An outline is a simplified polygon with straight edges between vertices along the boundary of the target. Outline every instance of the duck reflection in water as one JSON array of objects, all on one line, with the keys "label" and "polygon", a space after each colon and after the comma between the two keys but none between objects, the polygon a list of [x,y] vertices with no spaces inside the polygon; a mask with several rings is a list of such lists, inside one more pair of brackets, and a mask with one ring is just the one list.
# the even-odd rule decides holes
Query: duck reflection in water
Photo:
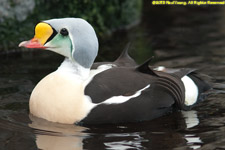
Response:
[{"label": "duck reflection in water", "polygon": [[[196,135],[191,134],[187,134],[183,135],[178,132],[173,135],[171,135],[170,129],[175,128],[179,130],[188,130],[195,127],[199,124],[199,120],[197,115],[197,111],[192,111],[178,112],[172,115],[166,116],[149,122],[141,123],[137,129],[137,124],[129,124],[113,126],[114,125],[104,125],[100,127],[90,127],[90,128],[74,125],[68,125],[50,122],[43,119],[38,118],[34,116],[30,115],[32,122],[29,126],[34,129],[34,132],[36,136],[36,144],[39,149],[48,150],[74,150],[93,149],[91,150],[108,149],[116,150],[120,149],[122,150],[133,149],[139,149],[152,147],[153,148],[166,147],[168,148],[173,147],[179,147],[180,145],[184,145],[184,147],[192,148],[193,149],[200,148],[202,143],[201,139]],[[167,141],[168,142],[162,142],[162,140]],[[174,122],[175,119],[178,122]],[[157,140],[160,138],[161,140]],[[184,122],[181,124],[179,123]]]},{"label": "duck reflection in water", "polygon": [[87,128],[79,126],[73,125],[62,124],[50,122],[40,118],[30,115],[30,119],[32,120],[32,124],[29,124],[30,127],[36,129],[34,130],[36,137],[36,143],[38,148],[44,150],[83,150],[83,146],[82,142],[83,140],[87,135],[87,134],[83,132],[87,130]]},{"label": "duck reflection in water", "polygon": [[[182,111],[182,114],[185,120],[186,126],[187,126],[187,130],[192,128],[198,125],[199,123],[198,114],[197,116],[197,111],[193,110],[189,111]],[[187,134],[186,133],[185,138],[187,141],[187,146],[188,144],[191,149],[196,149],[200,148],[203,142],[202,141],[196,134]]]}]

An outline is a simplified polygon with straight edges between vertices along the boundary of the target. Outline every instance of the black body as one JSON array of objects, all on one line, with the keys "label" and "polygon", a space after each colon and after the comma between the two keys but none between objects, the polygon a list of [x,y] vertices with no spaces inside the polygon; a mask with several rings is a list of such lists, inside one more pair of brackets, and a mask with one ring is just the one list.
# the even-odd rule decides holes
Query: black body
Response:
[{"label": "black body", "polygon": [[[92,69],[95,69],[99,66],[105,64],[112,64],[116,66],[103,72],[96,75],[89,84],[85,87],[85,94],[91,97],[93,103],[100,105],[92,109],[88,116],[83,119],[80,123],[85,124],[112,124],[132,122],[137,122],[151,120],[155,118],[159,117],[175,110],[185,110],[189,109],[193,106],[185,106],[185,88],[181,78],[187,75],[194,81],[197,86],[199,91],[198,100],[202,100],[202,93],[203,93],[211,88],[206,82],[201,79],[194,69],[167,69],[164,71],[156,71],[149,67],[149,62],[153,59],[151,58],[141,65],[137,66],[136,62],[129,56],[127,52],[129,47],[129,43],[120,56],[115,62],[111,63],[106,62],[98,63],[93,64]],[[141,92],[139,96],[132,98],[127,101],[123,103],[115,104],[98,104],[114,96],[130,96],[134,94],[150,84],[150,87]]]}]

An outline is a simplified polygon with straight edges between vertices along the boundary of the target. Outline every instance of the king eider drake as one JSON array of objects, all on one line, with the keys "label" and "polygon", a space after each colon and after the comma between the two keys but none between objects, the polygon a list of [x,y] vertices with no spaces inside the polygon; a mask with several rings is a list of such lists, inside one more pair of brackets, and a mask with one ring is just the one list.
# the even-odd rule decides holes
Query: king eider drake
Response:
[{"label": "king eider drake", "polygon": [[210,88],[202,79],[201,80],[193,70],[187,69],[176,70],[171,72],[163,71],[158,68],[153,69],[148,66],[151,59],[139,66],[129,57],[125,51],[119,59],[112,63],[93,63],[97,55],[98,49],[98,40],[95,32],[93,28],[89,23],[82,19],[76,18],[64,18],[62,19],[55,19],[44,21],[36,25],[34,38],[29,41],[20,42],[20,47],[45,49],[50,50],[65,56],[65,60],[56,71],[48,75],[39,82],[34,89],[31,95],[29,105],[31,114],[38,117],[43,118],[49,121],[68,124],[78,123],[91,124],[120,123],[129,122],[136,122],[150,120],[161,116],[175,109],[183,109],[195,105],[201,98],[201,94]]}]

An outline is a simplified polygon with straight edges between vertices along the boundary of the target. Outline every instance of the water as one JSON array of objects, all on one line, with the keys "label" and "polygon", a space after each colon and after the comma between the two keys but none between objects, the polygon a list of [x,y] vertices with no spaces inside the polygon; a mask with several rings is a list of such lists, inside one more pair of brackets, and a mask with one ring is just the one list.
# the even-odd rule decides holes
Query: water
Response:
[{"label": "water", "polygon": [[45,51],[32,51],[11,55],[1,57],[0,62],[0,146],[0,150],[11,149],[21,150],[40,149],[68,150],[72,149],[81,150],[95,150],[103,149],[116,150],[139,149],[155,149],[160,150],[179,149],[225,149],[225,71],[225,29],[224,25],[225,19],[225,7],[160,7],[153,6],[146,0],[141,24],[127,31],[119,31],[105,39],[101,39],[98,61],[114,61],[128,41],[132,41],[132,46],[129,53],[140,63],[152,55],[156,55],[153,65],[163,65],[167,67],[181,67],[198,68],[201,72],[211,76],[216,87],[205,100],[191,111],[173,113],[151,121],[140,123],[84,127],[73,125],[65,125],[48,122],[44,120],[29,115],[28,104],[29,96],[32,90],[39,80],[57,68],[63,59],[63,57],[53,53]]}]

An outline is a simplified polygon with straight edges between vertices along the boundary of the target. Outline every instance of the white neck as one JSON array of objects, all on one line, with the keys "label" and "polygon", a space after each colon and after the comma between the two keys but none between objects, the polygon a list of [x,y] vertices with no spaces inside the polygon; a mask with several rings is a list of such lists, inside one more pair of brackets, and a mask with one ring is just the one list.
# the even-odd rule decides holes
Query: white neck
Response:
[{"label": "white neck", "polygon": [[57,71],[63,73],[67,74],[71,74],[81,79],[82,80],[86,80],[89,76],[90,70],[89,68],[85,68],[80,65],[76,62],[68,59],[69,58],[65,58],[65,59],[62,64],[58,67]]}]

